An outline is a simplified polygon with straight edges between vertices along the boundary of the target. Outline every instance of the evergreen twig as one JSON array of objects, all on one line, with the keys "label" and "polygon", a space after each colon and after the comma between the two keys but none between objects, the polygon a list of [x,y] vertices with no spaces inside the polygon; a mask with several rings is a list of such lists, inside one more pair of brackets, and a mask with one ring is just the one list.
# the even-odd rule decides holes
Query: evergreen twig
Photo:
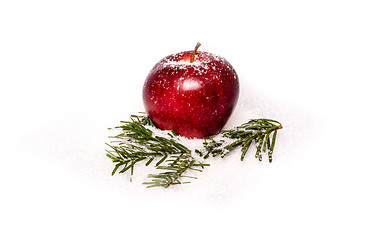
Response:
[{"label": "evergreen twig", "polygon": [[[115,164],[112,174],[113,176],[116,172],[123,173],[129,170],[132,176],[135,164],[139,162],[145,162],[145,166],[150,166],[152,162],[156,162],[154,167],[161,173],[147,175],[150,181],[143,183],[150,187],[168,187],[175,184],[190,183],[182,179],[189,178],[197,178],[186,174],[189,171],[197,171],[201,172],[209,164],[196,161],[192,154],[191,150],[181,144],[177,134],[172,131],[165,137],[156,135],[152,130],[156,129],[159,131],[149,117],[144,115],[131,115],[131,121],[122,121],[122,125],[115,128],[123,131],[119,134],[112,137],[113,141],[108,145],[111,150],[107,150],[107,155]],[[253,119],[231,130],[225,130],[216,136],[204,140],[203,145],[203,149],[195,149],[194,152],[204,159],[219,156],[224,157],[230,152],[237,148],[241,148],[242,153],[240,159],[243,161],[250,147],[255,143],[256,149],[255,157],[262,161],[262,153],[267,153],[270,162],[272,162],[272,156],[277,135],[277,130],[282,128],[281,124],[275,120],[265,119]]]},{"label": "evergreen twig", "polygon": [[[240,159],[242,162],[252,143],[256,144],[256,152],[255,157],[262,161],[262,152],[268,154],[269,162],[272,162],[272,156],[277,135],[277,130],[281,129],[282,125],[277,121],[269,119],[253,119],[231,130],[224,130],[217,136],[215,136],[208,141],[204,142],[204,150],[195,150],[199,155],[207,159],[210,155],[214,157],[218,155],[224,157],[233,150],[240,147],[242,153]],[[227,141],[222,140],[218,142],[214,140],[214,139],[219,137],[227,139]]]}]

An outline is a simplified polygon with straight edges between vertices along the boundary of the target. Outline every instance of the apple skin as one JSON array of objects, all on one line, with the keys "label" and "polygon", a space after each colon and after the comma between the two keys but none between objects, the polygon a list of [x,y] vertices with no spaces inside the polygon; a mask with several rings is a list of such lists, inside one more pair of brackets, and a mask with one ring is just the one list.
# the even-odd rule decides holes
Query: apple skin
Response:
[{"label": "apple skin", "polygon": [[143,91],[143,100],[145,109],[148,115],[157,127],[164,130],[173,130],[179,135],[189,138],[205,138],[219,133],[228,120],[237,103],[239,95],[239,80],[236,72],[230,63],[225,59],[219,56],[206,52],[196,51],[192,64],[190,61],[193,51],[186,51],[167,56],[158,62],[149,73],[144,84]]}]

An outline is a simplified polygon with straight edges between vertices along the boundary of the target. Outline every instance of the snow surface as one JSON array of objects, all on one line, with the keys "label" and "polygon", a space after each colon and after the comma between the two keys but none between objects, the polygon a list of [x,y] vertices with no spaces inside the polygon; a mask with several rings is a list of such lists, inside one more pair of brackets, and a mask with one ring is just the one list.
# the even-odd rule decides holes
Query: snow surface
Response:
[{"label": "snow surface", "polygon": [[[1,1],[0,6],[0,101],[1,107],[0,216],[1,224],[0,239],[287,239],[384,239],[383,224],[384,216],[382,135],[383,69],[384,44],[382,4],[378,1],[199,1],[190,2],[174,1],[114,1],[107,4],[102,1]],[[133,179],[128,173],[111,177],[113,165],[105,155],[105,145],[111,132],[106,128],[115,126],[133,114],[143,111],[141,92],[147,74],[157,61],[172,53],[193,49],[197,41],[203,43],[199,50],[216,53],[229,61],[237,71],[241,90],[238,105],[226,126],[230,128],[253,118],[272,118],[280,121],[284,128],[279,131],[273,163],[254,159],[251,149],[243,163],[239,161],[239,151],[223,159],[209,160],[210,166],[201,173],[193,173],[198,179],[189,184],[166,189],[146,189],[142,184],[150,169],[137,167]]]}]

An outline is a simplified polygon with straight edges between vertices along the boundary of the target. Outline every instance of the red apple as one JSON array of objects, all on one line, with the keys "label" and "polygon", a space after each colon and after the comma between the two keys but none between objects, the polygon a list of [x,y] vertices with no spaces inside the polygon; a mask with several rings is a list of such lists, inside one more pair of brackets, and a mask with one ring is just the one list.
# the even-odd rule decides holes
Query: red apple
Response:
[{"label": "red apple", "polygon": [[169,55],[158,62],[149,73],[143,87],[143,99],[145,108],[148,115],[157,127],[166,130],[173,130],[178,134],[190,138],[204,138],[218,133],[224,126],[229,118],[235,107],[239,96],[239,84],[238,77],[233,67],[227,60],[222,57],[206,52],[196,51],[200,44],[198,43],[194,51],[187,51]]}]

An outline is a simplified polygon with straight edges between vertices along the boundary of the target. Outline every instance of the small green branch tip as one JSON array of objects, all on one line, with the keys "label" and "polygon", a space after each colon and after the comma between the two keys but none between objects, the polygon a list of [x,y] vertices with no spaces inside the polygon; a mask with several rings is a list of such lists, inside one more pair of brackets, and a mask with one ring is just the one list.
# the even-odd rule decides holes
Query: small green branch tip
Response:
[{"label": "small green branch tip", "polygon": [[203,140],[201,149],[195,149],[192,151],[182,144],[177,134],[172,131],[161,136],[156,135],[152,130],[155,129],[162,131],[156,127],[149,117],[144,114],[137,115],[131,115],[130,121],[121,121],[122,125],[114,128],[121,130],[121,133],[115,136],[111,136],[112,142],[106,144],[109,148],[106,155],[116,164],[111,174],[129,172],[132,176],[134,172],[134,166],[140,162],[145,162],[144,166],[148,167],[152,165],[159,173],[147,175],[150,181],[144,183],[148,188],[155,187],[162,187],[167,188],[172,185],[189,183],[186,179],[196,179],[187,172],[202,172],[205,167],[210,166],[210,164],[197,161],[192,154],[192,152],[197,154],[202,159],[219,156],[223,158],[229,153],[235,149],[240,148],[241,152],[240,160],[243,161],[249,149],[254,145],[256,150],[255,157],[261,161],[263,153],[268,155],[269,162],[272,162],[272,156],[277,136],[277,130],[282,129],[282,125],[278,121],[269,119],[252,119],[245,123],[239,126],[229,130],[224,130],[217,135]]}]

